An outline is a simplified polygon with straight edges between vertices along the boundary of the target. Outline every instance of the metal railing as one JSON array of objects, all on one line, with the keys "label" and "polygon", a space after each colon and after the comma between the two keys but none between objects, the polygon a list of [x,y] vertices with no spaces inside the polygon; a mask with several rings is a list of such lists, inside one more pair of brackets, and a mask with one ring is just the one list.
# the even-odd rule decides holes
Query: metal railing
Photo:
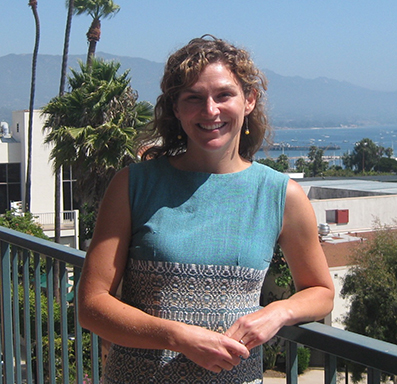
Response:
[{"label": "metal railing", "polygon": [[287,362],[286,366],[287,376],[287,384],[298,384],[298,372],[297,349],[298,344],[306,346],[314,349],[323,352],[325,356],[324,371],[324,384],[337,384],[337,362],[338,358],[359,364],[367,368],[367,384],[380,384],[382,373],[390,375],[397,375],[397,345],[381,341],[368,337],[318,323],[315,322],[296,326],[284,327],[279,331],[278,336],[287,341]]},{"label": "metal railing", "polygon": [[[72,211],[65,211],[61,212],[61,226],[67,228],[73,228],[77,226],[78,218],[78,210],[74,210]],[[55,212],[48,212],[46,213],[34,213],[33,215],[38,223],[43,226],[48,226],[54,229],[55,223]]]},{"label": "metal railing", "polygon": [[[2,227],[0,227],[1,261],[0,268],[1,323],[0,348],[2,355],[2,363],[0,369],[3,384],[37,383],[48,383],[99,384],[101,364],[99,341],[97,336],[82,330],[77,321],[78,306],[74,296],[85,256],[83,252]],[[302,325],[283,328],[277,335],[287,341],[286,384],[298,384],[297,357],[298,343],[323,352],[325,356],[324,384],[337,384],[337,358],[356,362],[367,367],[367,384],[380,383],[382,372],[397,376],[397,346],[317,323],[311,323]],[[54,270],[59,261],[59,282],[60,300],[54,300]]]},{"label": "metal railing", "polygon": [[[77,320],[78,307],[75,295],[85,254],[81,251],[5,228],[0,226],[1,260],[0,286],[1,300],[1,323],[0,346],[3,361],[0,367],[0,374],[4,384],[24,383],[33,384],[56,383],[60,382],[78,384],[99,383],[100,371],[100,350],[97,336],[83,331]],[[59,300],[54,299],[54,272],[59,262],[59,283],[55,284],[60,290]]]}]

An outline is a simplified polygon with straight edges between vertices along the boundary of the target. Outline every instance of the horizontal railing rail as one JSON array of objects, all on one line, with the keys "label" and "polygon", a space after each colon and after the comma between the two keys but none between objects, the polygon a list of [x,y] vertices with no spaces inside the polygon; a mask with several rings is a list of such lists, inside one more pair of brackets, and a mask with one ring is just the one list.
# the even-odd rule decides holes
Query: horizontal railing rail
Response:
[{"label": "horizontal railing rail", "polygon": [[381,374],[397,375],[397,345],[385,342],[361,335],[319,323],[314,322],[296,326],[284,327],[279,331],[278,336],[288,341],[287,362],[288,383],[297,383],[297,361],[296,346],[299,344],[312,348],[322,352],[326,355],[325,374],[324,383],[329,384],[336,383],[337,366],[335,358],[339,358],[360,364],[367,367],[367,380],[368,384],[380,383]]},{"label": "horizontal railing rail", "polygon": [[[4,384],[24,383],[31,384],[48,383],[99,384],[101,369],[100,349],[98,337],[83,330],[77,322],[78,307],[75,294],[85,256],[84,252],[9,229],[0,226],[1,260],[0,282],[1,318],[0,348],[2,355],[0,374]],[[397,346],[318,323],[311,323],[282,328],[277,335],[286,340],[287,372],[286,384],[298,384],[297,355],[298,345],[303,345],[323,352],[325,357],[324,376],[324,384],[336,384],[338,358],[355,362],[367,367],[367,384],[380,384],[382,373],[397,375]],[[57,286],[60,290],[59,300],[53,300]],[[59,263],[59,284],[57,280],[56,263]]]}]

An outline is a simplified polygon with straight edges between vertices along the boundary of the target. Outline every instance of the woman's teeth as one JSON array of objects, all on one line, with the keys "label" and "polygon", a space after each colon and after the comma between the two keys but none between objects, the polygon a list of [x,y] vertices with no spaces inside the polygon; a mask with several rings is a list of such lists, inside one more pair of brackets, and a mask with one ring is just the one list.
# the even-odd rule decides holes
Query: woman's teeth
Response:
[{"label": "woman's teeth", "polygon": [[201,128],[209,131],[218,129],[223,127],[226,123],[217,123],[215,124],[207,125],[199,124],[200,129]]}]

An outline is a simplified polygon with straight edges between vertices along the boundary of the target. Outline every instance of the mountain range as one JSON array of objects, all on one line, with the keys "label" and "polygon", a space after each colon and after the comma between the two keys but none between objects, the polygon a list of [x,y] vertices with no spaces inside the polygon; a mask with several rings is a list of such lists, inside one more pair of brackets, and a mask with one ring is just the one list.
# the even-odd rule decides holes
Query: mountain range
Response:
[{"label": "mountain range", "polygon": [[[270,70],[262,69],[268,80],[267,107],[272,124],[279,127],[329,127],[343,125],[397,124],[397,92],[389,92],[375,91],[348,83],[326,78],[308,79],[296,76],[292,77],[282,76]],[[28,109],[29,104],[32,54],[10,54],[0,58],[0,121],[6,121],[11,123],[11,114],[13,110]],[[138,93],[140,101],[147,100],[154,104],[159,93],[159,85],[165,63],[158,63],[139,58],[112,55],[97,52],[97,56],[109,60],[115,60],[121,63],[120,73],[130,69],[131,85]],[[38,59],[36,80],[35,107],[37,109],[48,103],[52,98],[58,94],[61,65],[61,55],[40,55]],[[69,55],[68,66],[77,69],[79,60],[84,61],[86,55]]]}]

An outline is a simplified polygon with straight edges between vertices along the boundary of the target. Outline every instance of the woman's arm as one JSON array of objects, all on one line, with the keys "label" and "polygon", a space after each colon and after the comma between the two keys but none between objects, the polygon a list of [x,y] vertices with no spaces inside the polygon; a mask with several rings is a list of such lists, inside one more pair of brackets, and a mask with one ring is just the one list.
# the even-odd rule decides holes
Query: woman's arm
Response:
[{"label": "woman's arm", "polygon": [[126,266],[131,233],[130,205],[128,195],[128,168],[118,173],[112,181],[106,193],[100,208],[94,235],[86,257],[80,282],[78,295],[79,305],[79,320],[82,327],[89,329],[103,338],[117,344],[128,347],[151,349],[168,349],[184,353],[189,358],[205,368],[218,372],[222,369],[230,369],[240,361],[239,356],[248,357],[249,353],[245,347],[234,340],[220,334],[205,329],[151,316],[137,309],[122,302],[114,297],[123,275]]},{"label": "woman's arm", "polygon": [[333,308],[334,289],[327,262],[318,238],[316,219],[310,202],[301,188],[296,182],[290,180],[287,187],[285,208],[282,231],[279,238],[279,242],[292,274],[297,292],[288,299],[273,302],[255,313],[242,317],[225,333],[236,340],[243,340],[248,348],[250,349],[267,341],[275,335],[281,327],[298,323],[319,320],[325,317]]}]

